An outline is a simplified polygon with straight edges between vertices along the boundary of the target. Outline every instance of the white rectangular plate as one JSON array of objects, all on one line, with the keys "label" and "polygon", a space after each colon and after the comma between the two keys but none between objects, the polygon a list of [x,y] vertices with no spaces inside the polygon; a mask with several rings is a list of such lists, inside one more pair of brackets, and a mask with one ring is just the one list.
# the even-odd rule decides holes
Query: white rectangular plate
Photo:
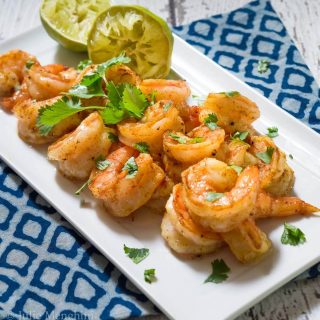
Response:
[{"label": "white rectangular plate", "polygon": [[[79,198],[73,194],[79,185],[64,179],[46,158],[45,153],[25,144],[16,134],[16,118],[0,110],[0,126],[1,130],[0,149],[1,158],[53,205],[58,211],[111,261],[167,315],[175,319],[232,319],[309,267],[320,260],[319,244],[318,217],[295,219],[294,223],[305,232],[308,241],[303,246],[293,247],[281,245],[282,220],[271,220],[261,223],[262,229],[268,234],[274,245],[273,252],[256,265],[241,265],[225,248],[213,255],[191,260],[185,260],[176,256],[168,249],[160,235],[160,216],[150,212],[139,213],[134,221],[127,219],[118,221],[107,215],[99,205],[89,208],[81,208]],[[320,174],[320,136],[288,114],[241,81],[200,53],[179,38],[175,36],[172,66],[191,86],[194,92],[205,95],[211,91],[226,91],[237,90],[257,103],[262,115],[255,125],[257,131],[266,132],[266,127],[277,126],[280,132],[276,142],[285,152],[293,155],[293,160],[288,159],[296,174],[295,192],[298,196],[312,204],[319,206]],[[37,56],[42,63],[62,63],[75,66],[83,57],[78,54],[74,54],[60,47],[48,37],[42,28],[38,28],[0,45],[0,54],[14,48],[25,50]],[[210,262],[216,258],[223,258],[232,270],[229,280],[220,284],[202,284],[211,271]],[[123,254],[123,244],[133,247],[148,247],[151,251],[150,256],[137,266]],[[143,271],[147,268],[156,268],[158,281],[150,285],[143,280]]]}]

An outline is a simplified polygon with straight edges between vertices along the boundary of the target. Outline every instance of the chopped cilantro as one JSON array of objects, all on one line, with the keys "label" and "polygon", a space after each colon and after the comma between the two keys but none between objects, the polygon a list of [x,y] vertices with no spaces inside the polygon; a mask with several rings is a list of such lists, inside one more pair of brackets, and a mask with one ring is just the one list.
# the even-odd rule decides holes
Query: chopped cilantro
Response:
[{"label": "chopped cilantro", "polygon": [[149,145],[147,143],[143,142],[139,142],[135,144],[134,147],[137,150],[141,153],[149,153]]},{"label": "chopped cilantro", "polygon": [[223,197],[224,195],[224,193],[208,192],[206,197],[206,201],[213,202]]},{"label": "chopped cilantro", "polygon": [[292,159],[293,159],[293,155],[291,154],[289,154],[289,158]]},{"label": "chopped cilantro", "polygon": [[181,144],[185,144],[187,141],[187,139],[185,137],[181,136],[178,135],[173,133],[169,133],[169,136],[173,139],[177,141],[177,142]]},{"label": "chopped cilantro", "polygon": [[259,73],[262,73],[260,74],[267,72],[269,69],[270,63],[269,61],[265,59],[260,59],[262,60],[259,60],[257,69]]},{"label": "chopped cilantro", "polygon": [[281,237],[281,243],[284,244],[288,244],[294,246],[296,246],[305,242],[306,242],[305,234],[301,231],[301,229],[295,227],[295,226],[285,223],[284,224],[284,229],[283,233]]},{"label": "chopped cilantro", "polygon": [[151,284],[151,283],[156,281],[155,270],[156,269],[146,269],[144,272],[144,280],[147,282]]},{"label": "chopped cilantro", "polygon": [[35,64],[35,61],[31,60],[28,60],[25,65],[26,68],[29,69]]},{"label": "chopped cilantro", "polygon": [[231,138],[233,140],[239,139],[239,140],[243,141],[248,137],[249,133],[248,131],[238,132],[239,131],[235,132]]},{"label": "chopped cilantro", "polygon": [[238,175],[243,171],[243,168],[240,166],[234,165],[230,165],[230,169],[231,168],[236,171]]},{"label": "chopped cilantro", "polygon": [[224,281],[228,278],[228,274],[231,270],[230,269],[224,261],[223,259],[216,259],[211,263],[212,267],[212,272],[209,276],[205,281],[205,283],[210,282],[216,283],[220,283]]},{"label": "chopped cilantro", "polygon": [[157,91],[153,90],[155,91],[151,91],[153,92],[149,95],[150,97],[150,104],[153,105],[156,103],[156,97]]},{"label": "chopped cilantro", "polygon": [[172,105],[173,104],[172,101],[168,101],[170,102],[165,103],[163,107],[163,109],[166,113]]},{"label": "chopped cilantro", "polygon": [[214,130],[218,127],[217,124],[218,119],[215,113],[210,113],[204,120],[204,122],[209,129],[213,131]]},{"label": "chopped cilantro", "polygon": [[187,141],[189,144],[194,144],[203,142],[205,139],[204,137],[195,137]]},{"label": "chopped cilantro", "polygon": [[271,127],[267,128],[268,131],[267,136],[271,138],[274,138],[278,136],[279,135],[278,132],[278,128],[276,127]]},{"label": "chopped cilantro", "polygon": [[92,182],[91,179],[89,179],[74,193],[77,195],[78,195],[87,187],[88,187],[91,182]]},{"label": "chopped cilantro", "polygon": [[228,97],[235,97],[241,94],[237,91],[230,91],[228,92],[220,92],[220,94],[223,94]]},{"label": "chopped cilantro", "polygon": [[137,173],[138,171],[138,167],[135,161],[135,159],[136,158],[132,157],[128,159],[128,160],[125,164],[122,169],[122,171],[125,171],[126,169],[127,173],[126,178],[129,179],[133,178]]},{"label": "chopped cilantro", "polygon": [[92,64],[92,61],[88,59],[80,61],[77,67],[75,68],[79,71],[82,71],[83,70],[88,66]]},{"label": "chopped cilantro", "polygon": [[139,248],[130,248],[125,245],[124,246],[124,251],[127,256],[136,264],[140,263],[143,260],[149,255],[149,249],[145,248],[137,249]]},{"label": "chopped cilantro", "polygon": [[265,163],[268,164],[270,164],[274,150],[274,148],[272,147],[267,147],[267,150],[264,152],[256,153],[256,156]]},{"label": "chopped cilantro", "polygon": [[95,160],[96,164],[96,168],[102,171],[103,170],[104,170],[108,167],[109,167],[111,163],[110,162],[110,161],[105,158],[105,157],[101,155]]},{"label": "chopped cilantro", "polygon": [[108,138],[111,142],[115,143],[119,141],[119,140],[118,136],[111,132],[108,132]]}]

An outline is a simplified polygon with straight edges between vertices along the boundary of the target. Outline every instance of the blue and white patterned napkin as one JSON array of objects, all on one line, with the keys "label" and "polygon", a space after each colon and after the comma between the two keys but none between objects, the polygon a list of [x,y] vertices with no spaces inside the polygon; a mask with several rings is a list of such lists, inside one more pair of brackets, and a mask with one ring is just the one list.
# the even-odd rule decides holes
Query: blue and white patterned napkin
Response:
[{"label": "blue and white patterned napkin", "polygon": [[[61,319],[117,319],[156,313],[157,309],[117,270],[83,238],[77,234],[67,221],[61,216],[9,168],[0,160],[0,319]],[[284,109],[320,133],[320,92],[314,79],[268,1],[261,0],[252,2],[245,6],[230,13],[196,21],[188,25],[173,29],[176,33],[205,54],[258,90]],[[260,59],[266,59],[271,62],[269,72],[262,74],[257,73],[257,64]],[[318,264],[301,276],[305,278],[317,277],[320,273]]]}]

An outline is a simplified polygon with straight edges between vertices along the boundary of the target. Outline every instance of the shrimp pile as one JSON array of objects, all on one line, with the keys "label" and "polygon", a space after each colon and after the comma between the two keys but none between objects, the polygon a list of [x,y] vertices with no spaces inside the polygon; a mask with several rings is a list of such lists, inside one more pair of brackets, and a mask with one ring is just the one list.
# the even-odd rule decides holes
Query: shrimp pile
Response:
[{"label": "shrimp pile", "polygon": [[61,100],[69,89],[79,85],[86,75],[95,75],[98,65],[88,65],[81,71],[58,64],[42,66],[34,56],[19,50],[14,50],[0,56],[0,103],[3,109],[14,114],[18,120],[18,134],[25,142],[33,145],[48,144],[48,159],[56,164],[58,169],[66,178],[85,183],[81,189],[87,186],[94,199],[101,202],[108,213],[117,217],[127,217],[143,206],[160,208],[164,213],[161,225],[161,233],[170,248],[178,254],[190,256],[212,253],[226,245],[239,261],[245,263],[259,259],[271,249],[272,245],[268,237],[256,224],[256,219],[283,217],[299,214],[310,215],[319,209],[291,195],[294,184],[294,173],[287,162],[285,153],[279,149],[270,137],[257,134],[252,124],[260,117],[259,107],[251,100],[237,92],[210,93],[203,105],[188,106],[188,101],[191,91],[186,82],[181,80],[143,79],[124,64],[114,65],[105,71],[104,80],[114,86],[130,85],[149,102],[140,117],[130,115],[123,120],[106,125],[100,112],[89,107],[102,108],[118,98],[108,96],[108,85],[101,86],[99,96],[80,97],[78,104],[85,108],[64,118],[44,135],[37,124],[42,109],[51,107]]}]

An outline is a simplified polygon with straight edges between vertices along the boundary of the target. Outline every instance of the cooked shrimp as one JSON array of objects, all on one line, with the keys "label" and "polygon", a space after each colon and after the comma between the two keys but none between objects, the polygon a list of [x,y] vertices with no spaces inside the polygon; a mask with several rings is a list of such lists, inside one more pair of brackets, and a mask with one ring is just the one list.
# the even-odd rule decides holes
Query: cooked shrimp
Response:
[{"label": "cooked shrimp", "polygon": [[187,100],[190,95],[191,91],[189,87],[186,82],[187,81],[178,80],[154,79],[148,79],[142,81],[139,87],[141,91],[145,94],[150,95],[154,93],[156,101],[165,100],[172,100],[173,104],[179,111],[181,117],[185,120],[189,115],[189,108],[186,103]]},{"label": "cooked shrimp", "polygon": [[25,66],[28,61],[37,62],[36,58],[28,53],[21,50],[12,50],[0,56],[0,97],[7,96],[11,96],[15,90],[17,90],[19,86],[22,82],[25,75],[26,70],[27,70]]},{"label": "cooked shrimp", "polygon": [[217,128],[211,131],[206,125],[202,125],[189,132],[186,136],[182,133],[178,132],[168,132],[164,135],[163,140],[163,147],[168,156],[182,163],[186,163],[193,164],[198,162],[204,158],[212,156],[213,152],[215,154],[218,149],[224,140],[225,133],[223,129]]},{"label": "cooked shrimp", "polygon": [[29,99],[15,106],[14,112],[18,119],[18,133],[21,139],[28,143],[33,144],[43,144],[47,143],[52,142],[58,138],[74,129],[78,126],[82,119],[82,114],[78,113],[64,120],[57,124],[49,134],[45,136],[40,135],[39,131],[36,125],[39,110],[42,107],[52,105],[62,97],[58,96],[57,97],[50,99],[38,102]]},{"label": "cooked shrimp", "polygon": [[294,175],[292,169],[288,165],[286,161],[286,156],[275,144],[271,138],[264,136],[255,136],[251,138],[252,140],[252,146],[249,150],[251,154],[256,156],[259,153],[267,152],[268,148],[272,148],[272,155],[270,163],[266,163],[263,161],[257,158],[258,162],[259,171],[261,188],[274,195],[285,195],[289,193],[292,189],[294,181]]},{"label": "cooked shrimp", "polygon": [[261,191],[258,195],[253,215],[254,218],[263,218],[280,217],[284,217],[298,214],[305,215],[309,215],[316,212],[320,211],[320,209],[312,205],[307,203],[300,199],[296,197],[291,196],[281,197],[275,197],[265,192]]},{"label": "cooked shrimp", "polygon": [[151,154],[156,157],[161,156],[163,134],[168,130],[184,131],[184,125],[182,120],[179,116],[178,110],[175,107],[171,106],[167,109],[165,107],[168,101],[163,100],[147,108],[143,118],[137,122],[130,120],[123,121],[117,125],[120,134],[119,137],[120,141],[129,146],[134,146],[135,143],[144,142],[149,145]]},{"label": "cooked shrimp", "polygon": [[131,69],[128,66],[120,64],[119,65],[115,65],[108,69],[107,70],[106,74],[106,78],[108,81],[112,81],[116,84],[125,83],[129,83],[133,85],[137,86],[140,84],[141,80],[139,76]]},{"label": "cooked shrimp", "polygon": [[[103,200],[104,205],[108,212],[115,216],[124,217],[129,215],[149,201],[154,192],[163,180],[165,175],[162,169],[154,163],[150,155],[142,153],[140,154],[135,150],[127,146],[118,149],[109,155],[106,159],[111,163],[104,171],[94,170],[91,175],[89,187],[94,197]],[[129,159],[133,164],[133,173],[128,170],[125,166]]]},{"label": "cooked shrimp", "polygon": [[220,234],[224,241],[228,244],[230,249],[239,261],[243,263],[253,262],[259,259],[267,252],[268,252],[272,245],[271,242],[263,231],[257,227],[253,219],[247,219],[234,229],[228,232]]},{"label": "cooked shrimp", "polygon": [[[213,231],[220,232],[227,232],[234,228],[249,217],[254,208],[257,195],[259,188],[259,173],[258,168],[254,166],[250,166],[246,168],[237,176],[236,172],[224,163],[214,159],[207,158],[190,167],[181,174],[185,192],[185,202],[193,218],[205,227],[210,227]],[[210,193],[219,193],[220,198],[214,201],[210,200]]]},{"label": "cooked shrimp", "polygon": [[192,256],[205,254],[210,253],[216,251],[217,248],[223,244],[222,242],[214,244],[211,246],[205,246],[199,245],[188,239],[178,232],[175,228],[169,217],[168,213],[165,213],[161,225],[161,233],[162,237],[166,240],[168,244],[171,249],[179,254]]},{"label": "cooked shrimp", "polygon": [[164,153],[162,157],[162,161],[165,169],[165,171],[168,175],[174,182],[174,183],[178,183],[181,182],[181,173],[185,170],[190,166],[188,163],[182,163],[170,157],[166,154]]},{"label": "cooked shrimp", "polygon": [[235,94],[234,96],[230,96],[224,93],[210,93],[207,98],[203,106],[199,116],[200,121],[203,122],[207,118],[208,114],[213,113],[217,114],[218,120],[217,124],[224,129],[229,133],[233,133],[237,131],[244,131],[248,129],[255,120],[259,118],[260,112],[257,106],[254,102],[243,96],[239,94]]},{"label": "cooked shrimp", "polygon": [[187,133],[194,129],[195,128],[201,125],[201,123],[199,119],[200,107],[198,106],[188,106],[190,107],[186,108],[187,114],[185,114],[184,113],[183,118],[185,125],[185,130]]},{"label": "cooked shrimp", "polygon": [[25,81],[24,82],[23,81],[19,90],[15,91],[13,95],[9,97],[4,97],[0,99],[0,105],[5,109],[8,111],[10,111],[17,105],[24,102],[25,101],[31,99],[31,97],[30,95],[27,87]]},{"label": "cooked shrimp", "polygon": [[74,84],[77,77],[77,73],[74,68],[70,68],[60,64],[54,64],[45,66],[41,66],[38,64],[34,64],[28,71],[27,77],[26,75],[25,79],[26,83],[30,96],[34,99],[39,100],[43,100],[51,98],[56,96],[63,92],[67,92]]},{"label": "cooked shrimp", "polygon": [[60,171],[66,176],[72,179],[87,179],[95,165],[95,161],[99,156],[106,158],[109,149],[112,143],[108,137],[108,133],[114,133],[114,129],[112,129],[105,127],[100,115],[96,111],[84,119],[78,127],[71,133],[65,135],[53,144],[48,147],[48,159],[51,160],[58,161]]}]

